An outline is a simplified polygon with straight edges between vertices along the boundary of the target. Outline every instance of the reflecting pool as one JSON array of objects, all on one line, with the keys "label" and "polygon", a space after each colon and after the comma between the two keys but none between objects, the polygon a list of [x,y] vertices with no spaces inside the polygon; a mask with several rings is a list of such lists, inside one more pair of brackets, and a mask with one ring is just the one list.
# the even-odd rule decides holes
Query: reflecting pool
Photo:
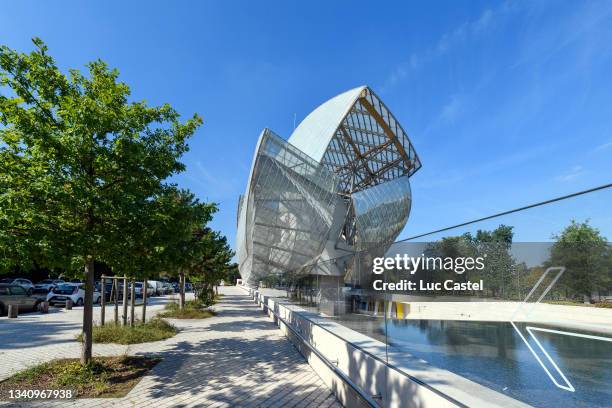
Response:
[{"label": "reflecting pool", "polygon": [[[410,354],[440,368],[445,369],[529,404],[540,407],[612,407],[612,342],[541,332],[537,335],[541,344],[575,388],[573,393],[556,387],[536,360],[509,322],[481,322],[426,320],[387,320],[378,319],[378,331],[391,347]],[[565,330],[561,328],[548,327],[552,329]]]}]

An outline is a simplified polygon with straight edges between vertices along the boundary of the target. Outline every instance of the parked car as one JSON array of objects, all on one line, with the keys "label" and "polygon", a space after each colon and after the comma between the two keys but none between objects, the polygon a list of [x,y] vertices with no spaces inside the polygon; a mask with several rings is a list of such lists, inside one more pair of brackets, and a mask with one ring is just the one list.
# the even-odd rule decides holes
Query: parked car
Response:
[{"label": "parked car", "polygon": [[[113,286],[112,282],[107,280],[105,287],[105,302],[114,302],[115,294],[113,290]],[[122,280],[119,280],[116,286],[118,301],[122,302],[123,298],[123,289],[124,285]],[[97,282],[96,287],[96,291],[101,291],[101,287],[100,282]],[[130,287],[128,284],[128,293],[130,289]],[[111,297],[112,294],[112,299]]]},{"label": "parked car", "polygon": [[168,282],[162,282],[162,289],[164,294],[172,294],[174,293],[174,289],[170,283]]},{"label": "parked car", "polygon": [[[142,289],[143,285],[142,282],[135,282],[134,284],[135,288],[134,291],[136,298],[142,297]],[[130,282],[128,287],[131,294],[132,284],[131,282]]]},{"label": "parked car", "polygon": [[[111,302],[111,293],[113,296],[112,301],[114,301],[114,293],[112,293],[112,282],[111,282],[107,280],[105,286],[105,302]],[[96,280],[95,285],[95,291],[100,293],[101,295],[101,282]],[[119,300],[121,300],[123,296],[123,294],[122,285],[121,287],[118,294],[119,294]]]},{"label": "parked car", "polygon": [[154,295],[152,296],[160,296],[164,294],[164,292],[162,282],[153,280],[148,281],[148,282],[152,287],[154,290]]},{"label": "parked car", "polygon": [[[47,296],[47,300],[50,305],[65,305],[67,300],[71,299],[74,305],[81,306],[84,304],[85,292],[83,284],[65,283],[54,288]],[[94,289],[93,299],[94,303],[99,303],[101,298],[101,293]]]},{"label": "parked car", "polygon": [[46,279],[39,282],[34,285],[34,292],[37,293],[47,293],[55,287],[56,287],[61,284],[65,283],[64,280],[58,279]]},{"label": "parked car", "polygon": [[[180,286],[178,282],[172,282],[171,284],[174,290],[174,293],[180,293]],[[185,292],[189,292],[193,290],[192,284],[191,284],[187,282],[185,284]]]},{"label": "parked car", "polygon": [[19,311],[36,311],[43,299],[29,294],[22,286],[4,283],[0,283],[0,315],[7,313],[9,305],[17,305]]},{"label": "parked car", "polygon": [[179,293],[180,291],[180,287],[178,282],[172,282],[171,284],[173,288],[175,293]]},{"label": "parked car", "polygon": [[30,280],[21,278],[5,278],[0,280],[0,283],[5,284],[16,285],[20,286],[25,289],[30,296],[33,292],[34,288],[34,286]]},{"label": "parked car", "polygon": [[[142,297],[143,297],[143,286],[144,286],[143,282],[136,282],[135,285],[135,293],[137,298]],[[152,296],[153,296],[155,292],[155,288],[147,282],[147,297]],[[130,287],[131,289],[131,284]]]}]

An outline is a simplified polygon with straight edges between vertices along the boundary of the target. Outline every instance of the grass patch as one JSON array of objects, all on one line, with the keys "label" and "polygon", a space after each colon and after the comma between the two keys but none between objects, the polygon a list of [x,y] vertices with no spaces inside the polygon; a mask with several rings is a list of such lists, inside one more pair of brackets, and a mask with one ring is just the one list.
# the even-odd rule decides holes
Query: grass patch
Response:
[{"label": "grass patch", "polygon": [[169,303],[165,305],[165,311],[157,315],[161,317],[183,319],[203,319],[217,315],[214,311],[207,307],[199,300],[193,300],[185,302],[185,307],[181,310],[177,303]]},{"label": "grass patch", "polygon": [[565,300],[567,301],[544,301],[544,303],[551,304],[559,305],[576,306],[590,307],[603,308],[611,308],[612,310],[612,302],[605,302],[589,303],[585,303],[577,301],[569,301]]},{"label": "grass patch", "polygon": [[119,357],[96,357],[88,365],[82,365],[78,359],[67,359],[55,360],[32,367],[18,373],[0,383],[0,400],[10,398],[9,390],[71,390],[73,398],[107,397],[112,398],[125,396],[140,380],[146,373],[158,363],[161,359],[139,356],[121,356]]},{"label": "grass patch", "polygon": [[557,305],[576,306],[584,306],[589,307],[594,306],[590,304],[586,304],[582,302],[567,300],[546,300],[542,302],[544,303]]},{"label": "grass patch", "polygon": [[[178,333],[178,329],[169,323],[159,318],[154,318],[144,323],[137,324],[133,327],[117,325],[113,323],[108,323],[103,326],[93,326],[93,343],[106,343],[131,344],[160,341],[172,337]],[[82,341],[82,334],[77,337],[78,341]]]},{"label": "grass patch", "polygon": [[596,307],[599,308],[608,308],[612,309],[612,302],[600,302],[593,305]]}]

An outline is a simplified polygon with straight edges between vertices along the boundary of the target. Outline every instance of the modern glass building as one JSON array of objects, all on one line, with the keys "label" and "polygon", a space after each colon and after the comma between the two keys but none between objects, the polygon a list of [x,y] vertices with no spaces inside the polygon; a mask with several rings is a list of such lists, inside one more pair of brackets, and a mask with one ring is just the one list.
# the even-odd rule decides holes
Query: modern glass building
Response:
[{"label": "modern glass building", "polygon": [[261,133],[256,149],[245,194],[240,197],[238,212],[237,252],[241,275],[246,282],[252,285],[270,275],[317,276],[339,282],[352,280],[350,264],[326,261],[369,249],[384,252],[403,229],[409,216],[411,205],[410,178],[422,165],[411,142],[398,121],[374,92],[365,85],[338,95],[319,106],[302,121],[286,142],[267,128]]},{"label": "modern glass building", "polygon": [[[358,87],[326,101],[307,116],[287,141],[265,128],[256,149],[245,195],[239,199],[237,246],[240,273],[259,301],[284,326],[309,362],[315,353],[342,376],[340,383],[352,383],[369,406],[390,408],[439,406],[504,407],[610,406],[612,399],[612,308],[582,304],[585,295],[608,305],[612,246],[605,244],[500,241],[471,235],[451,236],[430,242],[394,241],[407,223],[412,201],[409,179],[422,165],[405,131],[379,98],[367,87]],[[412,273],[398,267],[385,268],[382,274],[374,273],[374,258],[385,256],[429,257],[463,262],[468,258],[483,259],[483,268],[459,271],[440,266],[420,267]],[[377,281],[433,284],[483,282],[482,290],[430,289],[376,289]],[[587,294],[576,289],[576,282],[591,282]],[[346,406],[360,406],[343,400]]]}]

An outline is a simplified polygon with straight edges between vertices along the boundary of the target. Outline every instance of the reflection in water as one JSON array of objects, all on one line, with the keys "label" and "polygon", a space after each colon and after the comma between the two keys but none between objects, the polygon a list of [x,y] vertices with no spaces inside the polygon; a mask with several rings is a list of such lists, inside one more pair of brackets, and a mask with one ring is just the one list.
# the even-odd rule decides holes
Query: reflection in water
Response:
[{"label": "reflection in water", "polygon": [[[389,320],[387,328],[388,343],[394,348],[411,354],[428,362],[433,365],[450,371],[498,391],[535,406],[548,407],[573,406],[612,407],[612,343],[596,340],[546,333],[537,334],[540,342],[577,390],[573,393],[557,388],[551,381],[509,323],[501,322],[480,322],[417,320]],[[384,335],[384,323],[379,319],[379,333]]]},{"label": "reflection in water", "polygon": [[[516,399],[537,407],[612,407],[612,342],[541,332],[535,332],[541,344],[575,388],[573,393],[556,387],[536,360],[509,322],[391,319],[387,320],[387,332],[385,336],[385,318],[362,314],[348,313],[335,316],[326,316],[338,323],[390,345],[389,351],[408,354],[426,361],[432,365],[449,371]],[[301,305],[306,309],[315,313],[319,311],[317,307]],[[545,326],[550,329],[573,331],[559,327]],[[525,334],[524,324],[516,323]],[[535,343],[527,336],[532,347],[536,347]]]},{"label": "reflection in water", "polygon": [[612,407],[612,343],[601,341],[541,332],[537,336],[543,346],[576,389],[573,393],[556,387],[509,323],[501,322],[418,320],[388,320],[386,338],[384,319],[361,315],[348,314],[334,319],[339,323],[369,336],[390,344],[390,351],[406,353],[426,361],[434,366],[447,370],[536,407]]}]

